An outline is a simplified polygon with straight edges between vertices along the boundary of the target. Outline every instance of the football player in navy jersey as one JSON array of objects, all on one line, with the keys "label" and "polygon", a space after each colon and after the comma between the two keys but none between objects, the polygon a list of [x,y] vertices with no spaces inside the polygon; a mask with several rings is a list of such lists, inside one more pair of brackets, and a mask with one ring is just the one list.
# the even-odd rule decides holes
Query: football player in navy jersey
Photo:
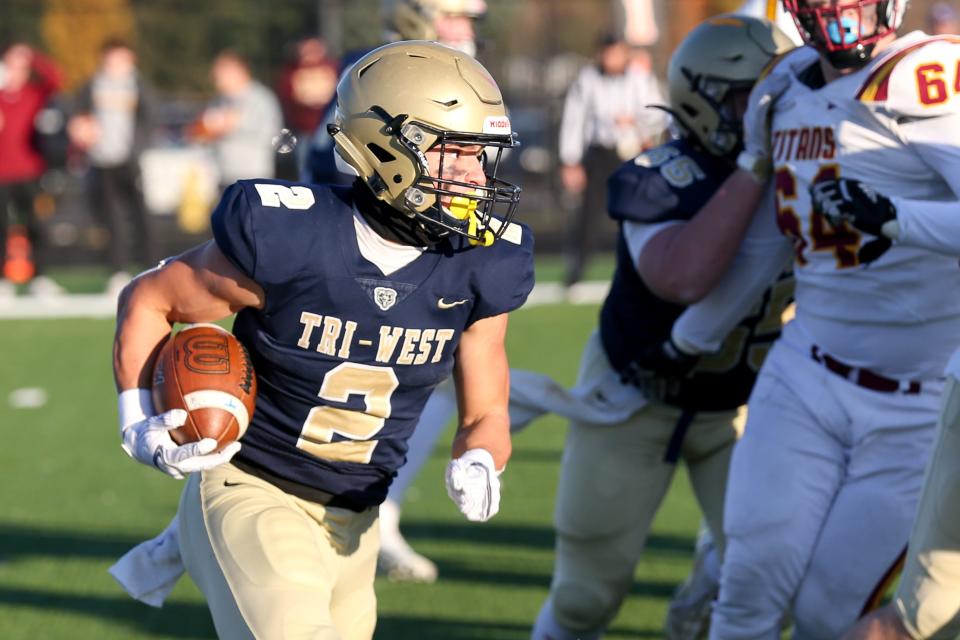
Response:
[{"label": "football player in navy jersey", "polygon": [[[387,497],[380,509],[381,544],[378,559],[378,571],[397,581],[434,582],[438,574],[436,565],[429,559],[416,552],[408,543],[400,531],[401,506],[407,490],[416,478],[448,423],[448,417],[455,409],[445,392],[427,404],[410,443],[410,454],[391,486]],[[475,57],[477,51],[476,24],[487,12],[486,0],[395,0],[382,6],[382,19],[385,40],[431,40],[447,45]],[[317,183],[350,184],[353,178],[338,168],[332,139],[327,135],[326,126],[334,120],[335,105],[331,103],[312,138],[299,144],[309,146],[300,169],[301,180]],[[360,58],[368,52],[369,48],[346,52],[341,60],[341,70],[347,70]],[[443,391],[448,390],[452,383],[443,382]]]},{"label": "football player in navy jersey", "polygon": [[[790,302],[791,282],[779,282],[764,293],[716,354],[701,358],[685,356],[669,339],[673,322],[687,306],[705,296],[723,275],[735,254],[716,240],[742,238],[753,217],[753,206],[741,211],[718,210],[711,197],[734,170],[741,139],[740,123],[751,87],[774,56],[792,47],[790,40],[769,21],[730,14],[709,19],[692,31],[673,54],[668,71],[670,106],[681,136],[622,165],[609,179],[608,210],[620,224],[616,269],[610,291],[601,309],[599,330],[585,346],[578,386],[590,399],[624,398],[624,386],[633,388],[634,397],[622,402],[642,407],[623,422],[608,425],[572,420],[565,447],[556,507],[556,557],[550,593],[539,614],[532,635],[535,640],[565,640],[599,638],[615,616],[633,581],[634,571],[655,514],[668,490],[680,457],[686,462],[693,488],[711,530],[722,548],[723,496],[731,450],[742,426],[741,412],[767,347],[779,334],[783,309]],[[695,638],[701,630],[688,628],[668,629],[668,638]],[[709,599],[691,622],[698,625],[709,613]]]},{"label": "football player in navy jersey", "polygon": [[[378,558],[378,571],[395,581],[434,582],[439,573],[434,562],[414,550],[402,535],[400,528],[401,509],[407,491],[425,465],[450,421],[448,416],[455,411],[455,403],[450,402],[445,395],[435,394],[436,399],[428,402],[410,441],[410,453],[405,464],[399,471],[380,509],[380,527],[381,543]],[[384,8],[384,24],[387,40],[430,40],[443,43],[476,58],[478,47],[476,24],[485,16],[487,9],[485,0],[396,0]],[[453,386],[450,380],[441,384],[445,390]],[[322,162],[323,157],[312,156]]]},{"label": "football player in navy jersey", "polygon": [[[522,305],[533,285],[532,238],[528,229],[512,221],[520,188],[496,177],[501,151],[517,144],[496,82],[477,61],[451,48],[430,42],[401,42],[378,48],[360,60],[339,83],[337,121],[329,128],[341,160],[359,176],[352,187],[329,187],[268,180],[240,181],[227,189],[212,218],[214,239],[137,278],[121,295],[115,344],[115,367],[124,449],[139,461],[179,478],[191,471],[179,508],[179,547],[185,566],[206,596],[220,638],[371,638],[377,617],[373,585],[378,543],[377,512],[397,469],[403,464],[411,432],[432,389],[452,372],[458,389],[460,421],[446,475],[447,492],[468,520],[486,521],[499,510],[499,476],[510,455],[507,361],[504,346],[508,312]],[[186,419],[183,410],[155,415],[148,390],[153,356],[175,322],[210,322],[237,313],[233,331],[249,350],[258,379],[257,407],[243,441],[215,454],[210,440],[176,447],[167,433]]]}]

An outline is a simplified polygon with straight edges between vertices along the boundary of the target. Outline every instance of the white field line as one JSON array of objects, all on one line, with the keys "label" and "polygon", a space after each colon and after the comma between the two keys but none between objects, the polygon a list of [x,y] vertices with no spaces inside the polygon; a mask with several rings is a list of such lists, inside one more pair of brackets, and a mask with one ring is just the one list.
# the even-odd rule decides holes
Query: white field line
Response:
[{"label": "white field line", "polygon": [[[70,294],[60,296],[39,297],[27,295],[10,298],[0,298],[0,319],[81,318],[112,318],[116,312],[116,299],[105,294]],[[524,307],[531,307],[546,304],[568,303],[573,304],[595,304],[601,302],[609,289],[609,283],[604,281],[578,283],[568,290],[558,283],[543,283],[535,286]]]}]

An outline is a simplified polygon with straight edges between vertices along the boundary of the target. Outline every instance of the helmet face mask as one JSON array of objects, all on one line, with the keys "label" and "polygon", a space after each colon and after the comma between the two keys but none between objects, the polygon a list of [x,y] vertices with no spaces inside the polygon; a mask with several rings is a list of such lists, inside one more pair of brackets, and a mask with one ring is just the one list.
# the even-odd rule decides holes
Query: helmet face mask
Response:
[{"label": "helmet face mask", "polygon": [[[420,158],[422,170],[413,185],[407,189],[404,198],[408,213],[414,215],[441,235],[452,232],[462,235],[478,244],[488,244],[499,237],[505,230],[508,222],[515,216],[521,188],[497,177],[504,149],[518,146],[516,135],[511,132],[508,139],[501,135],[431,130],[428,124],[411,122],[401,128],[400,141]],[[451,148],[482,146],[483,150],[478,159],[483,171],[485,182],[481,184],[446,177],[445,164],[449,166],[452,162],[447,158],[454,153]],[[427,152],[438,151],[438,166],[434,174],[426,155],[418,149],[414,141],[425,128],[437,140]],[[430,198],[434,203],[425,209],[420,208]],[[504,222],[500,225],[490,222],[494,217]]]},{"label": "helmet face mask", "polygon": [[[739,151],[742,135],[742,123],[743,111],[741,105],[745,105],[745,97],[748,96],[755,81],[734,81],[728,79],[694,74],[688,69],[684,69],[693,92],[699,94],[702,100],[714,114],[714,124],[708,130],[704,130],[706,147],[720,151],[719,155],[733,154]],[[681,105],[681,108],[689,109],[689,105]]]},{"label": "helmet face mask", "polygon": [[[519,200],[520,188],[499,178],[502,150],[518,145],[495,81],[477,61],[454,49],[432,42],[398,42],[376,49],[357,62],[339,84],[336,123],[328,127],[340,158],[357,173],[377,198],[406,217],[415,219],[435,237],[457,233],[478,244],[488,244],[501,235],[515,214]],[[464,147],[482,147],[489,160],[481,173],[479,157],[468,181],[450,170]]]},{"label": "helmet face mask", "polygon": [[750,89],[774,56],[793,48],[793,44],[785,34],[769,21],[736,14],[727,14],[710,18],[696,27],[679,45],[671,58],[667,73],[671,113],[682,128],[710,153],[719,156],[733,156],[741,143],[742,113]]},{"label": "helmet face mask", "polygon": [[784,0],[784,7],[792,16],[804,41],[814,47],[837,69],[854,69],[864,66],[871,58],[877,42],[900,27],[908,0],[845,0],[835,3],[815,3],[811,5],[810,0]]}]

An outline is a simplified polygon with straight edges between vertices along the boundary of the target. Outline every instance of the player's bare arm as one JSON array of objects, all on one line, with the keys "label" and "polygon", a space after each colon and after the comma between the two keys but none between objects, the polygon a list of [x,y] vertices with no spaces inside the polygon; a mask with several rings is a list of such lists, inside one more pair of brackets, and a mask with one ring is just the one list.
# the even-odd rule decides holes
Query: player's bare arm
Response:
[{"label": "player's bare arm", "polygon": [[754,86],[747,100],[745,92],[732,92],[730,109],[743,123],[742,139],[743,149],[737,158],[737,169],[730,175],[706,204],[686,223],[665,228],[648,242],[638,259],[637,271],[654,293],[667,300],[686,305],[692,304],[703,298],[717,283],[729,267],[748,228],[753,214],[762,197],[770,172],[770,117],[777,101],[788,87],[786,76],[775,74],[766,77]]},{"label": "player's bare arm", "polygon": [[508,397],[509,393],[509,371],[504,341],[508,322],[507,313],[477,321],[463,333],[458,350],[455,372],[460,419],[452,450],[453,457],[460,457],[468,450],[480,448],[490,452],[498,470],[504,469],[511,454],[511,441],[509,435]]},{"label": "player's bare arm", "polygon": [[739,246],[762,195],[764,187],[747,171],[740,169],[731,175],[701,210],[688,222],[667,227],[656,234],[645,246],[639,257],[637,270],[648,286],[660,297],[679,304],[690,305],[702,299],[719,281],[736,255]]},{"label": "player's bare arm", "polygon": [[114,343],[114,373],[118,391],[137,388],[149,388],[152,362],[158,346],[170,332],[173,323],[210,322],[222,319],[245,307],[262,307],[265,297],[260,286],[244,275],[225,257],[213,241],[209,241],[138,277],[125,288],[119,299],[116,333]]},{"label": "player's bare arm", "polygon": [[151,397],[151,373],[159,348],[175,322],[208,322],[221,319],[245,307],[263,305],[264,297],[262,289],[238,270],[222,253],[212,240],[136,278],[122,292],[118,305],[117,327],[114,342],[114,374],[119,396],[118,408],[122,446],[129,456],[180,480],[189,473],[215,467],[229,460],[241,448],[238,441],[215,453],[217,442],[208,438],[178,446],[171,438],[170,431],[184,424],[187,415],[185,411],[176,409],[156,415]]},{"label": "player's bare arm", "polygon": [[464,331],[457,353],[454,373],[460,413],[459,427],[453,445],[453,458],[445,469],[445,481],[448,495],[465,517],[470,521],[485,522],[499,511],[500,495],[499,474],[503,471],[511,452],[508,409],[509,377],[504,341],[508,315],[504,313],[477,321]]}]

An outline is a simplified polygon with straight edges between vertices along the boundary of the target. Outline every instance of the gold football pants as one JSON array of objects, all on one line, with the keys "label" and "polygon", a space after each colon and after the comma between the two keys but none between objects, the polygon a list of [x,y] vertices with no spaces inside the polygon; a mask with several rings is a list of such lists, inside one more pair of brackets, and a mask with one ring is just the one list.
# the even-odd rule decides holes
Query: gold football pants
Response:
[{"label": "gold football pants", "polygon": [[379,537],[376,507],[360,513],[340,508],[330,508],[294,497],[265,481],[227,464],[189,478],[180,501],[180,548],[186,568],[207,599],[219,638],[234,640],[250,638],[261,640],[367,640],[372,637],[376,621],[374,583]]},{"label": "gold football pants", "polygon": [[[556,558],[550,596],[555,620],[572,631],[600,630],[611,622],[632,585],[635,568],[645,544],[654,517],[665,497],[677,468],[663,458],[681,413],[680,409],[652,402],[623,422],[612,426],[571,422],[563,454],[555,517],[556,537]],[[698,413],[688,428],[679,456],[686,464],[693,488],[719,549],[723,547],[722,525],[723,501],[731,451],[746,418],[741,411]],[[587,343],[581,367],[581,376],[595,375],[610,367],[597,339]]]},{"label": "gold football pants", "polygon": [[953,639],[960,635],[960,514],[957,509],[960,504],[960,381],[948,376],[944,391],[936,441],[926,474],[918,512],[909,543],[907,560],[894,603],[905,625],[914,637],[926,639]]}]

